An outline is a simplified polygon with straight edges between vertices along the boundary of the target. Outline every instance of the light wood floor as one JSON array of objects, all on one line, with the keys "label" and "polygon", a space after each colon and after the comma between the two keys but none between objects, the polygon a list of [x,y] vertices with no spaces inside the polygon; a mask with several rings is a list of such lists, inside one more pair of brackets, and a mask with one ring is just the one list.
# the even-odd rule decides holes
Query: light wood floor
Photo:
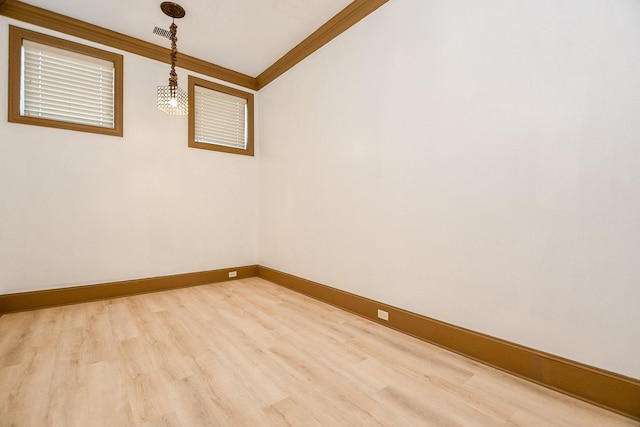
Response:
[{"label": "light wood floor", "polygon": [[511,376],[257,278],[69,306],[0,316],[0,426],[316,426],[626,426],[639,425],[631,420]]}]

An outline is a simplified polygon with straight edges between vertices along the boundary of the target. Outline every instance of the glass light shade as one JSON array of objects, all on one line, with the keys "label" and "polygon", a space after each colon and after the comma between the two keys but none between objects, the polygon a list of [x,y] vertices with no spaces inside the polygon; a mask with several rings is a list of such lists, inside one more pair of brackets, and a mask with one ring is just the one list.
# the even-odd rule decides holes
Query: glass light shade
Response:
[{"label": "glass light shade", "polygon": [[173,115],[188,115],[188,94],[182,89],[179,86],[157,86],[157,104],[159,109],[168,114]]}]

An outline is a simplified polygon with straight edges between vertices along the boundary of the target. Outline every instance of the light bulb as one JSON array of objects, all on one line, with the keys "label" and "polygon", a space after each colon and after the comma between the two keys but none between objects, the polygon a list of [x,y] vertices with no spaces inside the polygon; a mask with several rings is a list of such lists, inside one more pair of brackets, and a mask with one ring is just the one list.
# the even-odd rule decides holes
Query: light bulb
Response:
[{"label": "light bulb", "polygon": [[169,105],[174,108],[178,106],[178,102],[176,97],[171,97],[169,101]]}]

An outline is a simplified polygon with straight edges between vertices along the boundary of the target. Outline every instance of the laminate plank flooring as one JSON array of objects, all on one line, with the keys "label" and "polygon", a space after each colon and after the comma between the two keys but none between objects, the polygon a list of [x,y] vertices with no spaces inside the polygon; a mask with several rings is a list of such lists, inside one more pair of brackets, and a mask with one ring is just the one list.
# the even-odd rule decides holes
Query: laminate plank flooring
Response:
[{"label": "laminate plank flooring", "polygon": [[634,421],[504,373],[263,280],[254,278],[0,316],[0,426],[333,426],[639,426]]}]

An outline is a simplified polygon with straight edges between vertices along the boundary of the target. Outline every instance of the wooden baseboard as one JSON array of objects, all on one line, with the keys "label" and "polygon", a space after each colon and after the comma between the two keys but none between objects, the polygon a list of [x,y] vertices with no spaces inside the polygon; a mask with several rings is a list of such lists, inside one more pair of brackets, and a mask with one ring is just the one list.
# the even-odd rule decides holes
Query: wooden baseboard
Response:
[{"label": "wooden baseboard", "polygon": [[[258,276],[262,278],[364,317],[373,321],[429,342],[475,360],[517,376],[640,421],[640,381],[529,348],[490,336],[442,322],[385,304],[285,273],[263,266],[258,266]],[[376,317],[378,308],[389,312],[389,321],[383,321]]]},{"label": "wooden baseboard", "polygon": [[237,275],[232,280],[257,276],[257,266],[247,266],[197,272],[133,280],[82,286],[0,295],[0,314],[85,302],[178,288],[200,285],[230,280],[229,272],[236,271]]},{"label": "wooden baseboard", "polygon": [[[433,319],[266,267],[253,265],[240,267],[84,286],[0,295],[0,314],[70,304],[225,281],[229,280],[228,273],[235,270],[238,279],[257,276],[351,312],[383,325],[424,340],[509,373],[640,421],[640,381],[614,373],[549,354]],[[389,321],[383,321],[376,317],[378,308],[389,312]]]}]

